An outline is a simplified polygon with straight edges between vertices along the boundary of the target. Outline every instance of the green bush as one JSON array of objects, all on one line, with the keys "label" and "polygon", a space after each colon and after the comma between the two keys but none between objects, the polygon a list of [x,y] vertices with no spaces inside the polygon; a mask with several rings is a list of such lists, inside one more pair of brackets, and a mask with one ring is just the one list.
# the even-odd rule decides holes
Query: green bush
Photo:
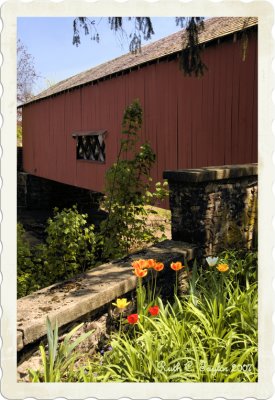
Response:
[{"label": "green bush", "polygon": [[47,268],[52,277],[53,281],[63,280],[71,277],[78,273],[84,272],[85,270],[94,265],[95,259],[95,242],[94,225],[87,225],[87,214],[80,214],[75,205],[70,209],[64,209],[59,212],[58,208],[54,208],[54,214],[53,218],[49,218],[46,229],[47,234],[45,255]]},{"label": "green bush", "polygon": [[22,225],[18,223],[17,246],[17,287],[18,297],[25,296],[39,289],[60,281],[73,277],[75,274],[84,272],[88,268],[93,266],[95,262],[95,242],[94,225],[87,225],[87,215],[79,213],[76,206],[71,209],[65,209],[59,212],[57,208],[54,209],[54,216],[47,221],[46,234],[47,232],[46,244],[41,244],[31,248],[25,237],[25,233]]}]

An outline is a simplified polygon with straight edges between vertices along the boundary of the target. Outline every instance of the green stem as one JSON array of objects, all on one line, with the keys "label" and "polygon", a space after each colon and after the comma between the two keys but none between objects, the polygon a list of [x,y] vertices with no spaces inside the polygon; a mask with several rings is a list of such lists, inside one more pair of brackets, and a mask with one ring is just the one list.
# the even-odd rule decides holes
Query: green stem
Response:
[{"label": "green stem", "polygon": [[148,303],[149,303],[153,302],[154,298],[154,271],[151,271],[151,275],[150,284],[148,298]]},{"label": "green stem", "polygon": [[177,296],[178,286],[178,271],[176,271],[176,279],[174,293],[175,298]]},{"label": "green stem", "polygon": [[121,336],[121,332],[122,318],[122,312],[120,312],[120,317],[119,330],[119,336]]},{"label": "green stem", "polygon": [[156,285],[157,279],[157,273],[158,272],[154,271],[155,277],[154,282],[153,295],[153,299],[155,303],[156,286],[158,285]]},{"label": "green stem", "polygon": [[143,278],[138,278],[138,282],[137,297],[137,313],[140,314],[141,310],[141,295],[142,285],[142,281],[141,279]]}]

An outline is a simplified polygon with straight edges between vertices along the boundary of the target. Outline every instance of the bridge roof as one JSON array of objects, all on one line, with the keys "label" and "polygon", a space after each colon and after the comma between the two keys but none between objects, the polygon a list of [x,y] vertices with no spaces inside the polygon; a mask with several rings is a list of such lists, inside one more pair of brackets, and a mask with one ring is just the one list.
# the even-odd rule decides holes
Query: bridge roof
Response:
[{"label": "bridge roof", "polygon": [[[39,94],[33,97],[27,102],[23,104],[23,106],[45,98],[53,96],[68,90],[71,90],[90,83],[113,76],[131,69],[160,59],[181,51],[183,46],[183,42],[186,38],[185,29],[161,39],[148,45],[142,46],[141,51],[135,54],[129,53],[75,75],[60,82],[43,91]],[[207,43],[216,39],[230,35],[253,26],[257,25],[258,21],[257,17],[216,17],[204,21],[205,29],[199,34],[199,44]]]}]

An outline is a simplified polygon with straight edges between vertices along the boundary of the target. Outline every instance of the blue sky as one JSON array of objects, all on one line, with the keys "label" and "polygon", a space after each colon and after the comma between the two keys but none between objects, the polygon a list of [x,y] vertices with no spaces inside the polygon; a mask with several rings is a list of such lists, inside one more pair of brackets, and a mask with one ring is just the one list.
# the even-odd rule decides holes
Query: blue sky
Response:
[{"label": "blue sky", "polygon": [[[83,34],[81,36],[81,44],[77,47],[72,44],[73,32],[73,22],[74,18],[66,17],[20,17],[17,21],[17,37],[20,38],[30,54],[34,57],[35,68],[37,72],[41,77],[33,89],[34,94],[38,93],[48,87],[49,84],[56,83],[71,76],[129,52],[129,39],[111,31],[108,24],[107,18],[89,17],[95,21],[95,25],[100,36],[100,43],[98,44]],[[143,44],[147,44],[153,41],[157,40],[181,29],[175,22],[175,18],[156,17],[152,19],[155,33],[151,41],[143,41]],[[132,32],[132,24],[130,23],[125,27],[128,34]]]}]

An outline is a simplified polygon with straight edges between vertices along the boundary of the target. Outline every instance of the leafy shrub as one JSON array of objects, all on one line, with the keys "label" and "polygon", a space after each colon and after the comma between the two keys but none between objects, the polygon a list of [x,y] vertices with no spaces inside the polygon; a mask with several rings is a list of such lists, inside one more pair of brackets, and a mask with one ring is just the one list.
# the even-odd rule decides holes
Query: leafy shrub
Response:
[{"label": "leafy shrub", "polygon": [[47,268],[52,277],[53,281],[70,278],[76,274],[83,272],[94,264],[95,258],[95,242],[94,225],[87,225],[87,214],[80,214],[75,205],[70,209],[64,209],[59,212],[57,207],[54,210],[54,214],[53,218],[49,218],[46,229],[47,236],[46,241],[46,248],[45,255]]},{"label": "leafy shrub", "polygon": [[78,213],[76,205],[71,209],[65,209],[59,212],[57,208],[54,209],[54,216],[48,220],[46,230],[47,235],[46,244],[42,244],[35,246],[31,249],[25,237],[25,233],[22,225],[18,223],[17,250],[17,286],[18,297],[25,296],[39,289],[50,285],[59,281],[70,278],[76,274],[83,272],[88,268],[94,265],[95,261],[95,242],[94,225],[87,225],[87,215]]}]

